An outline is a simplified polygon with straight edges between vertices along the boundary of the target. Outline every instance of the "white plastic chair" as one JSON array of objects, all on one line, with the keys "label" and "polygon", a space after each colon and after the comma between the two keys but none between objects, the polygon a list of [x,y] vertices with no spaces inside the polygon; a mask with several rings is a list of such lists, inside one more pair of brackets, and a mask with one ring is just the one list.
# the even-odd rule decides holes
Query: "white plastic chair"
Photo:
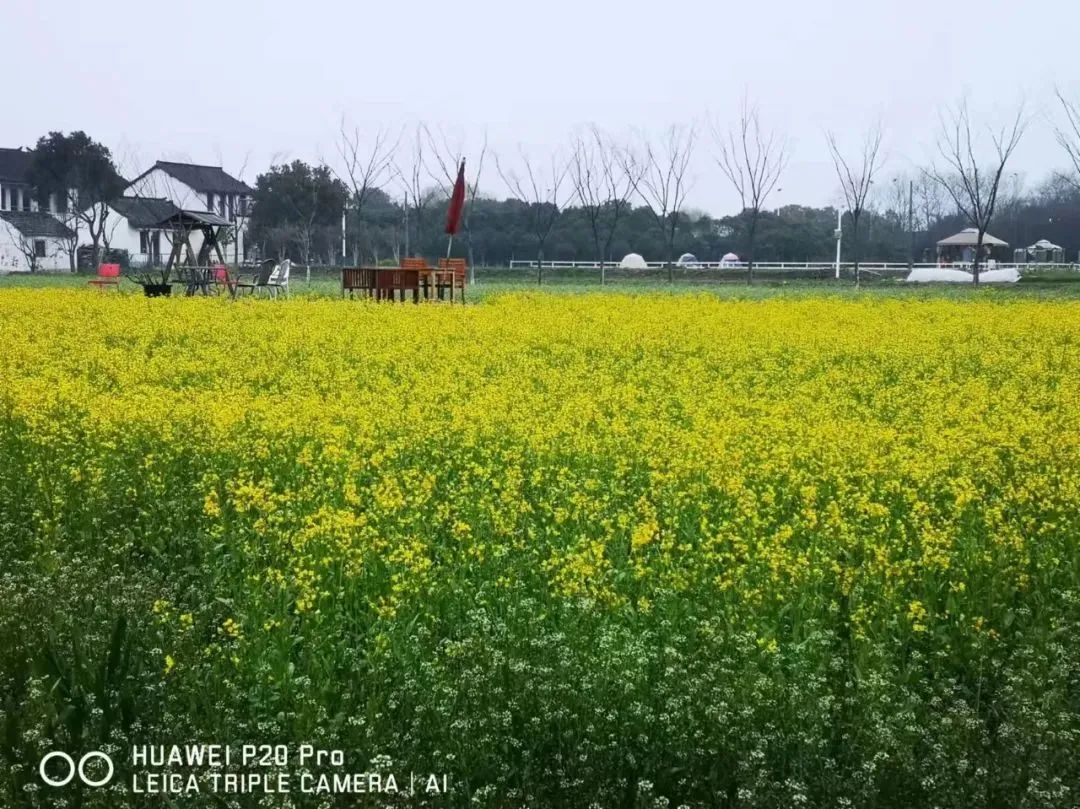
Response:
[{"label": "white plastic chair", "polygon": [[275,298],[279,290],[283,290],[287,298],[289,295],[289,280],[291,268],[291,260],[283,260],[275,269],[271,275],[267,285],[270,289],[270,292]]}]

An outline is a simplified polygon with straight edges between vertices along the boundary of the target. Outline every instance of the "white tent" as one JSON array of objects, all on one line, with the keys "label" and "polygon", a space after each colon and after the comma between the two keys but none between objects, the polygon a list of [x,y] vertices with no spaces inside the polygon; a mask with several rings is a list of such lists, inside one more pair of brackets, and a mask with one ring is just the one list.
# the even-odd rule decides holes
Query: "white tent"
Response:
[{"label": "white tent", "polygon": [[[937,244],[939,248],[944,247],[975,247],[978,241],[978,232],[976,228],[966,228],[958,233],[938,241]],[[982,243],[984,247],[1007,247],[1008,243],[984,231]]]},{"label": "white tent", "polygon": [[1062,248],[1058,245],[1052,243],[1045,239],[1040,239],[1032,245],[1026,248],[1031,251],[1038,250],[1061,250]]},{"label": "white tent", "polygon": [[630,253],[623,257],[619,266],[623,269],[630,269],[643,270],[648,268],[646,261],[640,254],[634,253]]},{"label": "white tent", "polygon": [[1018,263],[1064,263],[1064,248],[1045,239],[1041,239],[1029,246],[1015,251],[1014,260]]},{"label": "white tent", "polygon": [[726,265],[740,262],[739,261],[739,258],[735,253],[729,252],[722,256],[721,260],[721,264]]},{"label": "white tent", "polygon": [[698,263],[696,256],[690,253],[683,253],[676,262],[677,267],[695,267]]}]

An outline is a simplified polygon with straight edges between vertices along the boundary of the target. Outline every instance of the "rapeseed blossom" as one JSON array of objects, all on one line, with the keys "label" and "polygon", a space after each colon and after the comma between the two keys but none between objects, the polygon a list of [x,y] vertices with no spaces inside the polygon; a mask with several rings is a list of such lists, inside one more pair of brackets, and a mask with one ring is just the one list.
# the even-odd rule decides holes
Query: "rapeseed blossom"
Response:
[{"label": "rapeseed blossom", "polygon": [[[1080,306],[1066,302],[833,299],[727,302],[705,295],[506,295],[475,307],[396,307],[333,300],[237,301],[89,295],[81,291],[0,291],[0,518],[11,527],[3,552],[37,589],[49,622],[108,640],[122,603],[134,643],[156,650],[141,720],[158,732],[314,735],[332,728],[342,746],[407,753],[470,779],[474,796],[518,794],[521,804],[625,803],[629,783],[648,783],[653,793],[701,806],[711,794],[744,795],[744,806],[788,805],[810,785],[822,805],[891,805],[878,790],[936,775],[907,805],[954,805],[960,759],[999,778],[998,795],[1055,794],[1074,770],[1053,751],[1080,740],[1080,721],[1068,682],[1080,610]],[[6,623],[2,639],[30,660],[37,634]],[[545,772],[543,786],[517,783],[512,771]],[[19,583],[7,597],[26,599],[33,588]]]}]

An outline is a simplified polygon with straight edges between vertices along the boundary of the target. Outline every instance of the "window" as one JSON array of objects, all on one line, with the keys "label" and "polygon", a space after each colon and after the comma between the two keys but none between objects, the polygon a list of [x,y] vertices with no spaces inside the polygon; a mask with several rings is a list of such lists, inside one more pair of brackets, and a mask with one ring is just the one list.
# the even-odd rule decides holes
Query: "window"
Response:
[{"label": "window", "polygon": [[139,252],[148,256],[151,263],[155,264],[159,262],[161,254],[160,243],[161,232],[157,230],[143,230],[139,232],[140,244]]},{"label": "window", "polygon": [[211,192],[207,192],[206,199],[207,209],[210,213],[214,211],[214,194]]},{"label": "window", "polygon": [[34,241],[34,252],[35,258],[41,259],[46,257],[46,244],[45,240],[39,239]]},{"label": "window", "polygon": [[227,197],[228,207],[228,217],[227,217],[229,221],[235,221],[235,206],[236,194],[231,194]]},{"label": "window", "polygon": [[22,210],[28,212],[32,210],[32,195],[28,191],[24,191],[21,196],[22,196]]}]

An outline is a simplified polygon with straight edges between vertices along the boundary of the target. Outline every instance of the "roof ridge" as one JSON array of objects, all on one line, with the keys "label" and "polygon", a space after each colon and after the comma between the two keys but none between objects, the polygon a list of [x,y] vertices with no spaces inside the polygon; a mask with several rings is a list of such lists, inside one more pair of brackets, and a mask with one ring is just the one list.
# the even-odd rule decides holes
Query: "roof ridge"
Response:
[{"label": "roof ridge", "polygon": [[174,161],[158,160],[157,165],[174,165],[189,166],[197,168],[205,168],[218,169],[224,171],[223,166],[219,165],[192,163],[194,162]]}]

